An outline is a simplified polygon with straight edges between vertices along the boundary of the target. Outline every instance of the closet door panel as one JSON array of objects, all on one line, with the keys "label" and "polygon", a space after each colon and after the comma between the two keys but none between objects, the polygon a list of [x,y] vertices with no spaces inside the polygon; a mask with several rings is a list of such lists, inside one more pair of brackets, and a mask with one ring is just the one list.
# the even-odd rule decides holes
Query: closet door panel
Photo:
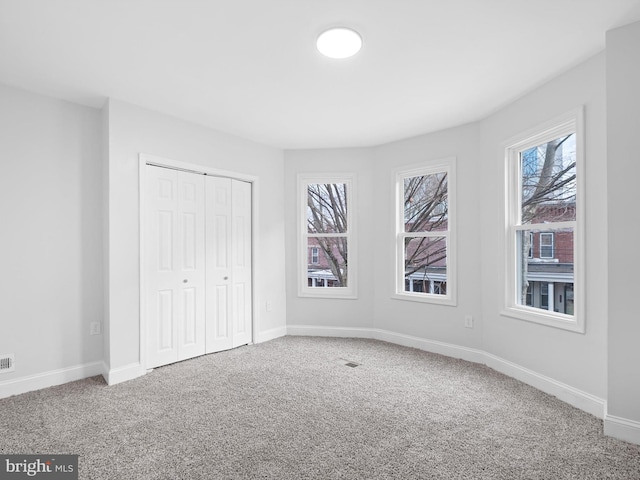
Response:
[{"label": "closet door panel", "polygon": [[252,339],[252,238],[251,227],[252,223],[251,194],[251,184],[247,182],[232,180],[232,203],[233,207],[232,226],[232,268],[233,290],[233,311],[232,315],[233,329],[233,347],[250,343]]},{"label": "closet door panel", "polygon": [[145,223],[144,227],[145,267],[145,367],[152,368],[203,354],[205,350],[205,257],[204,176],[148,165],[146,169]]},{"label": "closet door panel", "polygon": [[206,349],[207,353],[215,352],[232,348],[231,311],[232,302],[231,281],[231,248],[230,241],[232,202],[231,179],[209,176],[206,179],[206,243],[207,255],[206,338]]},{"label": "closet door panel", "polygon": [[206,273],[205,254],[205,176],[186,172],[178,172],[178,232],[177,245],[178,267],[177,283],[179,303],[178,348],[178,359],[182,360],[205,354],[205,302],[206,288],[205,277]]},{"label": "closet door panel", "polygon": [[176,256],[177,226],[177,201],[178,181],[176,172],[163,168],[147,166],[145,245],[146,327],[146,367],[150,368],[178,361],[177,331],[178,319],[175,273],[177,262]]}]

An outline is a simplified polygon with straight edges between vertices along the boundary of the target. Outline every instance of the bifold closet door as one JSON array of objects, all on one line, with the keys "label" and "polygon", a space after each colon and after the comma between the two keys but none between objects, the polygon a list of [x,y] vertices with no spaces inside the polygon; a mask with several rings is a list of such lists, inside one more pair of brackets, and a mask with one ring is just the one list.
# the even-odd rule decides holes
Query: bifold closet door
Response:
[{"label": "bifold closet door", "polygon": [[205,181],[206,189],[206,241],[207,277],[206,348],[207,353],[229,349],[252,342],[252,320],[251,197],[251,184],[233,179],[208,176]]},{"label": "bifold closet door", "polygon": [[204,354],[206,341],[205,326],[205,176],[147,165],[146,170],[147,177],[146,188],[145,264],[146,308],[146,367],[151,368]]}]

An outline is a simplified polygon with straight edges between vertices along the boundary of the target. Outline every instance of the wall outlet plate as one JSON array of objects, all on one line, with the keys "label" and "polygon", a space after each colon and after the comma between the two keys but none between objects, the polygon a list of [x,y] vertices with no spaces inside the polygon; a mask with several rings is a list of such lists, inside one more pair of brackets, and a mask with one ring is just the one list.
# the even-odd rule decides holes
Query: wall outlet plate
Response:
[{"label": "wall outlet plate", "polygon": [[473,328],[473,317],[470,315],[466,315],[464,321],[465,327],[468,328]]},{"label": "wall outlet plate", "polygon": [[90,327],[90,335],[100,335],[101,333],[101,326],[100,322],[91,322]]}]

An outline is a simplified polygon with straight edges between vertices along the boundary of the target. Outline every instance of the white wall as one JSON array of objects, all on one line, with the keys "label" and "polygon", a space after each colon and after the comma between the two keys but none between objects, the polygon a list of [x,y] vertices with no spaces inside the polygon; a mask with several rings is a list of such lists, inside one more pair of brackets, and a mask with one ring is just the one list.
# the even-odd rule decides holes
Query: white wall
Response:
[{"label": "white wall", "polygon": [[[600,398],[606,398],[607,274],[607,247],[606,224],[607,218],[605,92],[605,55],[600,54],[554,79],[481,122],[481,182],[483,186],[481,200],[482,207],[481,216],[483,325],[484,345],[488,352]],[[587,264],[586,291],[586,334],[579,334],[506,317],[499,314],[504,302],[504,142],[517,135],[581,105],[585,105],[586,147],[586,171],[581,173],[586,176],[586,260]]]},{"label": "white wall", "polygon": [[[369,149],[319,150],[286,152],[287,204],[287,262],[288,324],[290,333],[350,334],[384,339],[454,355],[485,363],[531,383],[602,417],[606,398],[607,304],[607,232],[605,89],[605,55],[599,54],[479,122]],[[587,327],[584,335],[501,316],[504,286],[504,142],[514,136],[581,105],[585,105],[586,127],[586,173],[587,243]],[[392,299],[393,280],[393,169],[452,156],[457,158],[457,237],[458,285],[457,306],[444,306]],[[360,279],[364,279],[358,301],[297,298],[295,268],[295,175],[299,172],[355,170],[360,179],[359,226],[361,232],[369,232],[359,240]],[[474,329],[464,328],[464,315],[473,315]],[[299,329],[297,325],[313,325],[315,329]],[[368,329],[360,332],[354,326]]]},{"label": "white wall", "polygon": [[[286,320],[284,234],[284,191],[283,154],[281,150],[262,146],[203,127],[112,99],[109,103],[109,150],[108,205],[109,213],[108,252],[109,286],[108,350],[109,360],[107,376],[111,384],[140,374],[139,257],[139,195],[138,160],[140,152],[176,160],[256,176],[259,183],[259,223],[255,232],[258,248],[255,254],[256,336],[258,341],[283,334]],[[272,306],[271,311],[266,311],[267,300]]]},{"label": "white wall", "polygon": [[640,190],[636,182],[640,176],[640,159],[638,143],[640,135],[640,63],[638,53],[640,45],[640,22],[607,32],[607,70],[608,186],[608,225],[609,229],[608,262],[609,287],[608,374],[608,411],[614,421],[607,421],[605,431],[640,444],[640,321],[636,302],[640,288],[640,260],[638,210],[640,203]]},{"label": "white wall", "polygon": [[[375,328],[431,340],[480,349],[482,323],[479,287],[480,279],[480,204],[479,200],[481,187],[478,181],[480,174],[478,124],[471,124],[382,146],[375,151],[375,187],[374,206],[377,232],[374,238],[376,252],[375,275],[376,281],[375,310]],[[392,299],[395,274],[393,270],[395,251],[393,244],[394,218],[394,169],[448,157],[456,157],[457,218],[454,219],[457,239],[457,306],[447,306]],[[470,329],[464,327],[464,315],[473,315],[476,328]]]},{"label": "white wall", "polygon": [[[372,336],[371,329],[377,329],[464,346],[480,348],[481,338],[481,306],[478,285],[480,281],[479,209],[477,183],[480,165],[477,157],[479,145],[477,125],[468,125],[374,148],[286,151],[285,156],[287,210],[286,218],[287,238],[287,324],[289,333],[310,333],[363,336]],[[434,305],[392,299],[394,249],[393,244],[393,169],[435,159],[457,156],[458,178],[458,227],[459,301],[457,307]],[[300,298],[297,293],[296,200],[296,178],[299,173],[319,173],[351,172],[356,174],[358,200],[357,211],[358,239],[356,251],[358,256],[358,298],[354,300]],[[464,328],[464,314],[475,316],[476,329]]]},{"label": "white wall", "polygon": [[0,85],[0,266],[0,353],[15,353],[16,372],[0,375],[0,397],[97,373],[89,364],[102,361],[102,336],[89,336],[89,323],[102,321],[102,201],[99,111]]},{"label": "white wall", "polygon": [[[336,327],[353,331],[352,329],[369,328],[373,327],[374,273],[374,265],[378,257],[373,244],[375,212],[372,208],[374,195],[373,173],[371,168],[373,159],[371,150],[354,148],[331,150],[302,150],[285,152],[286,235],[287,267],[287,324],[289,328],[299,326]],[[357,205],[354,211],[357,225],[357,239],[356,248],[349,251],[357,251],[359,266],[357,274],[357,299],[319,299],[298,297],[297,282],[297,229],[297,173],[352,173],[356,174]]]}]

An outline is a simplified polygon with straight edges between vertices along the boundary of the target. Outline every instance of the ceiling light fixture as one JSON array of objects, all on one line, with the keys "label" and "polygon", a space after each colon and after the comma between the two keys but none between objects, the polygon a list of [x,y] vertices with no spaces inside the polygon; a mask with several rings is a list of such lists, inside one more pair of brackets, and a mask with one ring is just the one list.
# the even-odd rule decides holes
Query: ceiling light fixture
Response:
[{"label": "ceiling light fixture", "polygon": [[325,31],[318,36],[316,44],[319,51],[324,55],[331,58],[340,59],[351,57],[357,53],[362,48],[362,39],[359,33],[351,29],[344,27],[337,27]]}]

